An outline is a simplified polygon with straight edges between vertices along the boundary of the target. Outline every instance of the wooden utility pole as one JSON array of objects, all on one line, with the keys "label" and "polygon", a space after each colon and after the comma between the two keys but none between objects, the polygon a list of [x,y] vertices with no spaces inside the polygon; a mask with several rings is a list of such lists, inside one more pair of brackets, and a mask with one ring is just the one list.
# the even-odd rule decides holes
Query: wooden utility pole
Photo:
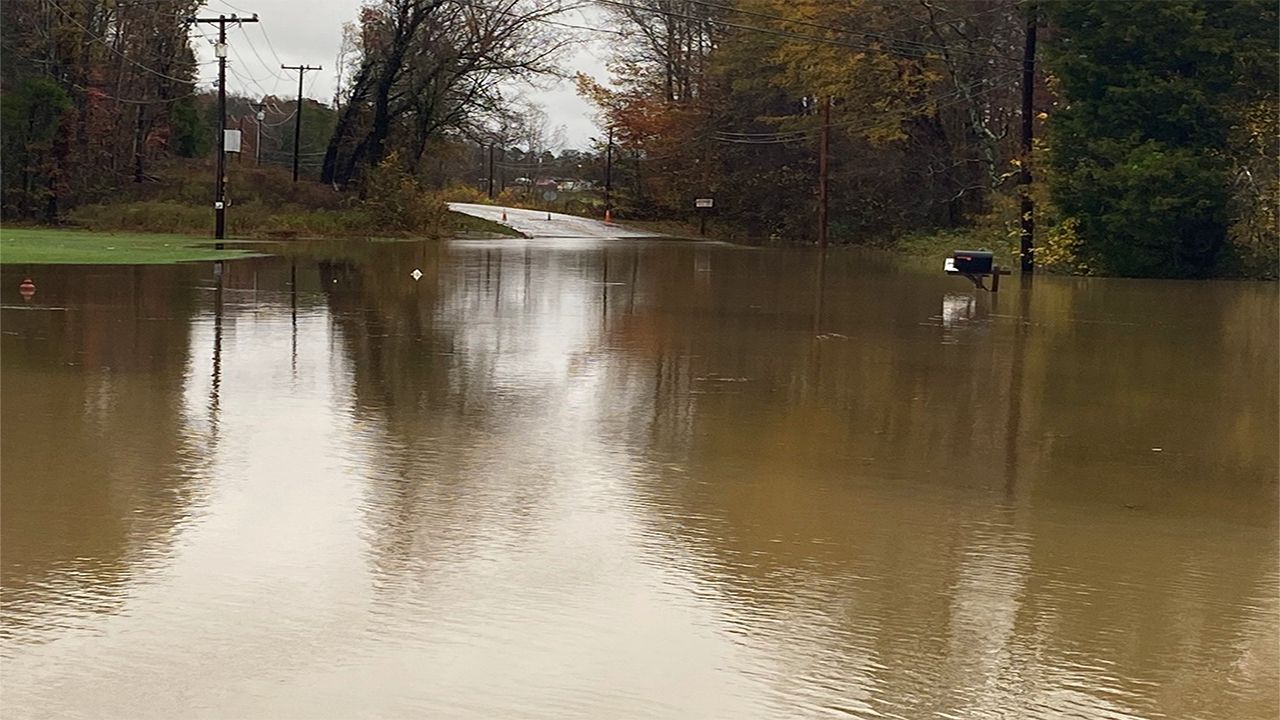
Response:
[{"label": "wooden utility pole", "polygon": [[608,131],[606,154],[605,185],[604,199],[605,205],[605,221],[608,222],[612,221],[611,209],[612,171],[613,143],[613,130],[611,126]]},{"label": "wooden utility pole", "polygon": [[255,103],[250,105],[255,111],[256,128],[255,149],[255,166],[260,166],[260,160],[261,132],[263,120],[265,119],[265,103]]},{"label": "wooden utility pole", "polygon": [[828,95],[823,101],[819,157],[819,205],[818,234],[820,247],[826,249],[828,242],[828,196],[829,176],[828,160],[830,137],[830,121],[831,99]]},{"label": "wooden utility pole", "polygon": [[306,65],[290,66],[281,64],[281,69],[298,71],[298,85],[297,102],[295,114],[295,130],[293,160],[293,172],[292,181],[297,183],[299,174],[300,139],[303,103],[303,80],[306,71],[320,71],[323,67]]},{"label": "wooden utility pole", "polygon": [[492,200],[495,196],[494,170],[495,164],[495,147],[493,142],[489,143],[488,162],[488,185],[487,190],[488,198]]},{"label": "wooden utility pole", "polygon": [[1034,201],[1031,195],[1031,167],[1034,123],[1033,106],[1035,79],[1035,60],[1037,21],[1034,7],[1029,7],[1026,23],[1022,84],[1022,115],[1021,154],[1019,182],[1021,193],[1021,239],[1020,243],[1021,271],[1025,274],[1034,273]]},{"label": "wooden utility pole", "polygon": [[259,22],[256,13],[250,18],[243,18],[233,13],[231,16],[220,15],[216,18],[207,18],[191,17],[188,22],[218,25],[218,42],[214,50],[219,62],[218,91],[218,124],[215,192],[215,239],[222,240],[225,236],[226,179],[225,135],[226,115],[226,59],[227,55],[226,34],[226,27],[228,23],[238,24],[247,22],[254,23]]}]

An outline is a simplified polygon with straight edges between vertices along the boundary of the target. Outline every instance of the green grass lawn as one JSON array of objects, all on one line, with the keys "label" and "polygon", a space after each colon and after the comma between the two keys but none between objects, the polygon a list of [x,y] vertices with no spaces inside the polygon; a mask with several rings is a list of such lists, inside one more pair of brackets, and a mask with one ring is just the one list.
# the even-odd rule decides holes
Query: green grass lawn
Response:
[{"label": "green grass lawn", "polygon": [[188,261],[206,261],[247,257],[254,253],[240,249],[215,249],[213,241],[175,235],[132,233],[114,233],[27,227],[2,227],[0,231],[0,264],[165,264]]},{"label": "green grass lawn", "polygon": [[524,237],[524,235],[510,227],[497,222],[461,213],[448,211],[448,227],[453,232],[477,232],[494,234],[512,237]]}]

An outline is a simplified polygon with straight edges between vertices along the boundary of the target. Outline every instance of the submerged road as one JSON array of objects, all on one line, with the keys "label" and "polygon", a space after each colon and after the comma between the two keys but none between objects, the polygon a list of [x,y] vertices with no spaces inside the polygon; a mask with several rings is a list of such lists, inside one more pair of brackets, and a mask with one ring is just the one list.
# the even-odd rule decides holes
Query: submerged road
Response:
[{"label": "submerged road", "polygon": [[[536,239],[290,244],[289,255],[167,265],[0,265],[0,718],[136,720],[294,719],[621,720],[989,720],[1280,719],[1280,533],[1276,468],[1280,466],[1280,287],[1262,282],[1181,283],[1045,276],[991,298],[940,272],[868,253],[762,248],[644,237],[588,219],[509,210],[507,221]],[[28,302],[18,288],[30,275],[40,291]],[[487,218],[502,208],[455,206]]]},{"label": "submerged road", "polygon": [[[505,224],[533,238],[595,238],[600,239],[617,238],[668,237],[659,233],[625,228],[598,220],[560,213],[467,203],[449,203],[449,208],[454,211]],[[501,219],[504,211],[508,214],[506,220]]]}]

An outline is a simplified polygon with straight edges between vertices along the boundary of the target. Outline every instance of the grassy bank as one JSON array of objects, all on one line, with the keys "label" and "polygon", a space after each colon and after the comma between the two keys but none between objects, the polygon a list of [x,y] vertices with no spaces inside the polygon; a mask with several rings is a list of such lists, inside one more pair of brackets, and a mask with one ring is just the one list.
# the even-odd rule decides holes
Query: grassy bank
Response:
[{"label": "grassy bank", "polygon": [[[337,208],[309,208],[292,205],[272,207],[260,202],[251,202],[227,210],[227,233],[229,237],[265,239],[348,237],[439,237],[461,232],[483,232],[518,237],[518,232],[500,224],[448,211],[441,207],[413,230],[398,222],[387,222],[363,207]],[[206,205],[193,205],[170,200],[150,200],[101,205],[89,205],[74,209],[64,218],[68,224],[83,230],[119,233],[164,233],[199,236],[212,233],[213,211]]]},{"label": "grassy bank", "polygon": [[[128,204],[90,211],[93,219],[81,224],[93,229],[31,226],[6,226],[0,229],[0,264],[159,264],[241,258],[264,254],[241,248],[218,249],[210,237],[211,213],[200,207],[199,217],[182,210],[141,208]],[[321,219],[299,220],[296,233],[246,232],[228,238],[228,243],[253,238],[282,241],[294,238],[348,238],[409,236],[401,232],[366,234],[369,229],[350,219],[335,219],[320,213]],[[494,222],[448,211],[444,217],[445,235],[480,233],[491,235],[520,236],[518,232]],[[153,230],[144,233],[140,228]]]},{"label": "grassy bank", "polygon": [[252,256],[252,252],[239,249],[216,249],[212,241],[166,234],[122,233],[106,233],[33,227],[5,227],[0,230],[0,264],[164,264],[189,261],[208,261]]},{"label": "grassy bank", "polygon": [[[361,191],[339,191],[318,182],[294,182],[285,168],[236,164],[232,169],[226,216],[227,237],[280,240],[316,238],[439,237],[461,232],[481,232],[509,235],[519,235],[505,226],[449,212],[441,195],[423,190],[413,179],[392,166],[370,172]],[[115,189],[109,202],[83,204],[69,209],[60,219],[60,225],[97,232],[189,235],[204,238],[211,234],[214,220],[209,183],[212,166],[206,161],[173,160],[155,166],[147,182],[126,184]]]},{"label": "grassy bank", "polygon": [[449,220],[447,225],[449,234],[479,233],[500,235],[508,237],[524,237],[524,235],[510,227],[494,221],[465,214],[448,211]]}]

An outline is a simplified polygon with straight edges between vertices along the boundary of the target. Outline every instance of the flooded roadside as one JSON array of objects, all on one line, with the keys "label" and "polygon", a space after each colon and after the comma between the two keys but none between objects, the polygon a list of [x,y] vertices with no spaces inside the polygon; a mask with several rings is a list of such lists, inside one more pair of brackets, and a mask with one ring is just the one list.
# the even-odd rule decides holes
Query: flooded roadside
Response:
[{"label": "flooded roadside", "polygon": [[601,717],[1274,717],[1280,708],[1277,512],[1277,294],[1275,285],[1039,278],[1028,293],[1010,281],[998,296],[974,295],[958,280],[904,269],[878,256],[761,250],[686,243],[577,240],[383,244],[213,265],[40,268],[32,303],[18,297],[22,268],[4,268],[0,283],[2,694],[4,707],[19,717]]}]

